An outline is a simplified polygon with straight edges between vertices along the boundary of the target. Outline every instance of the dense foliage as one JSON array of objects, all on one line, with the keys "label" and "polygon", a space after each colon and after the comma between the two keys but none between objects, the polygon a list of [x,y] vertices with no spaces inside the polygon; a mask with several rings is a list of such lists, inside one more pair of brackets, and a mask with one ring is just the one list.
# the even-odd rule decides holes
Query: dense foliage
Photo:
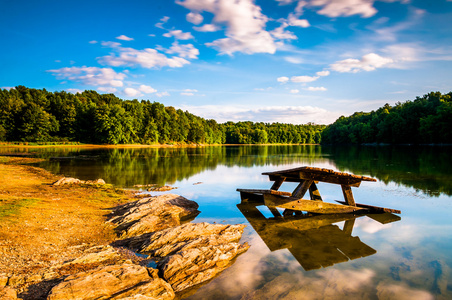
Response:
[{"label": "dense foliage", "polygon": [[322,133],[322,143],[341,144],[384,143],[393,144],[409,144],[452,143],[452,92],[445,94],[438,92],[432,92],[422,97],[418,97],[413,101],[409,101],[402,103],[397,103],[394,107],[387,104],[375,111],[369,113],[357,112],[348,117],[341,117],[332,124],[327,127]]},{"label": "dense foliage", "polygon": [[90,90],[75,94],[64,92],[49,92],[44,89],[32,89],[21,86],[8,90],[0,88],[0,141],[47,142],[58,142],[73,141],[86,143],[107,144],[125,144],[129,143],[152,144],[185,143],[220,144],[302,143],[319,143],[324,126],[311,124],[303,125],[282,124],[278,123],[228,122],[224,124],[219,124],[214,120],[207,120],[173,107],[166,107],[161,103],[142,100],[125,101],[112,94],[101,94]]}]

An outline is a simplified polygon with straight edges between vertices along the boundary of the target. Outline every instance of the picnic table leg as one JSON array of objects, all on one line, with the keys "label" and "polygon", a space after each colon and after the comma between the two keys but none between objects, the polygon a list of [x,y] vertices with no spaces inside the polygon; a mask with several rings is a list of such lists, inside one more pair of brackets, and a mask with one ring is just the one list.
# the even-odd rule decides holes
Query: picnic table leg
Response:
[{"label": "picnic table leg", "polygon": [[309,188],[314,182],[313,180],[304,180],[296,187],[292,194],[292,197],[298,198],[300,199],[305,195]]},{"label": "picnic table leg", "polygon": [[274,190],[278,190],[282,184],[283,182],[284,184],[285,178],[286,177],[282,177],[280,178],[274,182],[271,188],[269,189]]},{"label": "picnic table leg", "polygon": [[345,201],[349,206],[356,206],[356,205],[352,192],[351,187],[348,185],[341,185]]},{"label": "picnic table leg", "polygon": [[277,207],[268,207],[268,208],[274,217],[281,217],[281,216],[280,212],[275,208]]},{"label": "picnic table leg", "polygon": [[352,231],[355,223],[355,219],[348,219],[350,220],[346,220],[344,224],[343,231],[346,234],[350,236],[352,235]]},{"label": "picnic table leg", "polygon": [[323,201],[318,189],[314,181],[309,188],[310,195],[310,199],[316,201]]}]

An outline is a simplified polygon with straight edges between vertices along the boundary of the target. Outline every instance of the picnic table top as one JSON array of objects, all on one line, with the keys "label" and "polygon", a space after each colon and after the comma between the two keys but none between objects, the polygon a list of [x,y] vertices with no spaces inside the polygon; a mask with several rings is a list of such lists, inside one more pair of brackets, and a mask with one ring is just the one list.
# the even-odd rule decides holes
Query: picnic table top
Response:
[{"label": "picnic table top", "polygon": [[279,178],[283,178],[287,181],[309,180],[320,181],[339,184],[354,185],[358,185],[362,181],[370,181],[374,182],[377,181],[376,179],[369,177],[351,174],[342,172],[338,172],[330,169],[311,167],[306,166],[302,167],[278,171],[261,173],[262,175],[266,175],[270,176],[270,180],[276,180]]}]

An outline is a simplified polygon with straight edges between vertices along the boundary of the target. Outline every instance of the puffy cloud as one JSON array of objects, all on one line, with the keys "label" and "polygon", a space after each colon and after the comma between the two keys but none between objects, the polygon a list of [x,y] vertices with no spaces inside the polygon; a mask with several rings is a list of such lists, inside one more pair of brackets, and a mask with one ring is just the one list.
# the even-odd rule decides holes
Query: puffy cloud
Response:
[{"label": "puffy cloud", "polygon": [[320,77],[318,76],[292,76],[290,80],[293,82],[300,83],[306,83],[315,81]]},{"label": "puffy cloud", "polygon": [[194,38],[190,32],[184,32],[180,30],[172,30],[167,33],[163,34],[164,37],[173,37],[180,40],[185,40],[192,39]]},{"label": "puffy cloud", "polygon": [[284,29],[288,26],[285,22],[281,26],[269,32],[275,39],[284,40],[297,39],[297,37],[291,32]]},{"label": "puffy cloud", "polygon": [[200,27],[193,27],[196,31],[203,32],[214,32],[219,30],[221,28],[213,24],[206,24]]},{"label": "puffy cloud", "polygon": [[119,66],[140,66],[144,68],[155,68],[169,66],[167,67],[176,68],[181,67],[186,64],[191,63],[185,59],[181,57],[174,57],[170,58],[154,49],[148,48],[142,50],[138,50],[131,48],[127,48],[117,47],[113,48],[118,52],[118,55],[112,54],[102,57],[97,60],[102,64],[118,67]]},{"label": "puffy cloud", "polygon": [[[335,17],[356,15],[360,15],[366,18],[370,17],[376,14],[377,10],[373,6],[374,0],[297,0],[298,2],[295,11],[298,15],[302,15],[304,7],[317,7],[321,8],[317,12],[318,14],[325,15],[331,17]],[[295,0],[276,0],[282,5],[286,5],[295,2]],[[402,2],[408,0],[401,0]]]},{"label": "puffy cloud", "polygon": [[276,50],[276,46],[272,37],[269,32],[264,29],[267,21],[267,17],[261,13],[261,8],[254,4],[252,0],[239,0],[235,1],[225,0],[219,0],[215,1],[207,0],[187,0],[183,1],[177,1],[177,3],[194,12],[198,13],[204,11],[214,14],[213,24],[225,24],[227,28],[226,31],[226,38],[216,40],[210,43],[206,43],[206,45],[216,48],[221,52],[230,55],[235,52],[241,52],[249,54],[258,53],[269,53],[273,54]]},{"label": "puffy cloud", "polygon": [[196,25],[201,24],[203,20],[203,16],[199,13],[193,12],[189,12],[186,17],[187,21]]},{"label": "puffy cloud", "polygon": [[99,42],[95,40],[93,40],[88,42],[91,44],[96,44]]},{"label": "puffy cloud", "polygon": [[383,67],[394,62],[394,60],[390,58],[386,58],[374,53],[369,54],[365,55],[360,59],[346,59],[335,63],[330,65],[331,69],[338,72],[347,72],[356,73],[362,71],[372,71],[378,68]]},{"label": "puffy cloud", "polygon": [[283,83],[285,83],[289,81],[289,78],[285,76],[277,78],[277,81]]},{"label": "puffy cloud", "polygon": [[295,26],[305,28],[310,27],[310,23],[305,19],[298,19],[296,15],[292,14],[289,14],[288,23],[288,25],[293,26]]},{"label": "puffy cloud", "polygon": [[133,88],[127,87],[129,88],[125,88],[124,91],[125,95],[129,97],[134,97],[139,96],[141,95],[140,91],[137,90]]},{"label": "puffy cloud", "polygon": [[149,94],[157,92],[158,91],[150,86],[144,85],[140,85],[139,90],[140,91],[144,93]]},{"label": "puffy cloud", "polygon": [[330,72],[327,70],[322,71],[316,72],[316,75],[321,76],[326,76],[330,75]]},{"label": "puffy cloud", "polygon": [[304,90],[311,91],[324,91],[328,90],[324,87],[308,87],[303,89],[306,89]]},{"label": "puffy cloud", "polygon": [[69,67],[51,70],[47,71],[54,74],[57,78],[61,80],[69,80],[82,83],[88,85],[96,86],[115,87],[123,87],[123,81],[127,74],[121,73],[116,73],[113,69],[109,68],[88,67],[84,66],[82,67]]},{"label": "puffy cloud", "polygon": [[297,89],[292,89],[291,91],[290,89],[290,93],[295,94],[299,93],[299,90]]},{"label": "puffy cloud", "polygon": [[133,38],[125,36],[126,35],[121,35],[115,38],[117,39],[126,41],[130,41],[134,40]]},{"label": "puffy cloud", "polygon": [[322,7],[317,13],[323,15],[331,17],[347,16],[356,15],[360,15],[366,18],[370,17],[376,14],[377,10],[373,6],[374,0],[312,0],[308,2],[308,6]]},{"label": "puffy cloud", "polygon": [[171,54],[176,54],[179,56],[184,58],[197,59],[199,54],[199,50],[192,45],[193,44],[180,45],[176,42],[174,42],[170,48],[170,49],[165,50],[166,53]]}]

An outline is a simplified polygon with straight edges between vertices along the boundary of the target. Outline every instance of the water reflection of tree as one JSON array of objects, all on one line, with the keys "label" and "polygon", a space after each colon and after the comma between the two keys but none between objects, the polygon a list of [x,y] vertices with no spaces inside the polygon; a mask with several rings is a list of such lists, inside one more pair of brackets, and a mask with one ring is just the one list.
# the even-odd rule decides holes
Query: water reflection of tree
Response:
[{"label": "water reflection of tree", "polygon": [[222,147],[218,146],[208,147],[178,148],[124,148],[85,150],[77,149],[65,152],[63,156],[54,153],[52,157],[49,153],[42,154],[50,160],[41,165],[56,174],[76,177],[82,179],[92,179],[98,177],[119,186],[129,187],[138,184],[147,184],[154,183],[163,185],[190,178],[194,175],[209,170],[214,170],[219,164],[229,167],[238,166],[245,167],[262,166],[272,164],[280,164],[298,162],[305,164],[315,164],[322,156],[320,146],[308,145],[279,145],[275,146],[234,146]]},{"label": "water reflection of tree", "polygon": [[347,170],[356,174],[366,174],[376,178],[386,183],[393,182],[416,189],[430,196],[438,196],[443,193],[447,195],[452,195],[452,174],[450,171],[452,164],[452,157],[450,154],[451,147],[426,146],[422,147],[408,146],[363,146],[359,147],[341,146],[334,147],[322,147],[324,155],[329,154],[339,170],[343,171]]}]

